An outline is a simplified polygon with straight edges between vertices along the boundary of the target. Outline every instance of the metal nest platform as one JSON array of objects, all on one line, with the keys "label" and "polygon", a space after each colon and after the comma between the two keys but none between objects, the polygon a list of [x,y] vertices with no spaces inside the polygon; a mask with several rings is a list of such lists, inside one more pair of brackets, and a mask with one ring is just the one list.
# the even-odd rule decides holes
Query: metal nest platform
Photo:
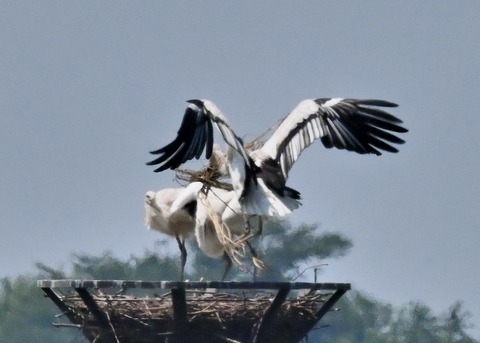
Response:
[{"label": "metal nest platform", "polygon": [[57,326],[78,327],[91,342],[100,343],[197,342],[261,343],[274,342],[296,343],[302,340],[308,333],[345,293],[351,286],[347,283],[264,282],[183,282],[161,281],[156,282],[111,280],[38,280],[37,284],[62,312],[70,322],[53,323]]}]

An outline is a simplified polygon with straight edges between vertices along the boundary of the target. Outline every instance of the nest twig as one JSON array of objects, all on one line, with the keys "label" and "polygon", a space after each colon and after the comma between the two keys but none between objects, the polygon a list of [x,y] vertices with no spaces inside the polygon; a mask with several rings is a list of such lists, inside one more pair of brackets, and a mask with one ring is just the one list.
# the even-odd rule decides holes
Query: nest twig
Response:
[{"label": "nest twig", "polygon": [[222,189],[229,191],[233,190],[232,184],[218,180],[224,176],[219,173],[217,169],[210,167],[206,167],[198,171],[187,169],[175,169],[177,181],[178,180],[185,183],[198,182],[202,182],[205,186],[210,187],[214,187]]}]

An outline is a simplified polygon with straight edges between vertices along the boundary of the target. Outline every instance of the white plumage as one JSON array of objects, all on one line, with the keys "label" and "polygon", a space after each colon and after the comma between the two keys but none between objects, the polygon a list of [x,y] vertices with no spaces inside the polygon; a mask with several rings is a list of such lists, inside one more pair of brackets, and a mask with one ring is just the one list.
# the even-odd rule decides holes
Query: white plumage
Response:
[{"label": "white plumage", "polygon": [[172,236],[176,237],[182,257],[182,278],[187,256],[184,242],[187,237],[194,233],[198,244],[203,253],[212,258],[224,258],[227,263],[223,277],[224,279],[231,265],[229,243],[234,242],[236,238],[245,234],[244,217],[234,192],[213,187],[209,190],[207,195],[200,191],[203,185],[199,182],[194,182],[183,188],[168,188],[155,193],[151,191],[147,192],[145,198],[145,225],[150,228]]},{"label": "white plumage", "polygon": [[[226,267],[224,271],[222,279],[225,278],[232,264],[232,259],[239,263],[237,256],[240,250],[247,246],[252,254],[254,263],[259,262],[253,249],[248,241],[252,223],[257,230],[261,229],[262,222],[260,217],[246,216],[242,213],[240,204],[234,192],[214,187],[210,187],[205,195],[204,191],[190,193],[189,199],[197,199],[197,207],[195,217],[195,236],[200,249],[208,256],[212,258],[223,258],[226,262]],[[182,204],[175,202],[172,206],[173,211]]]},{"label": "white plumage", "polygon": [[[203,185],[199,182],[190,184],[187,188],[169,188],[161,190],[157,192],[151,191],[146,192],[145,197],[145,226],[150,229],[153,229],[176,238],[181,254],[181,279],[183,279],[184,269],[187,257],[187,252],[185,246],[185,239],[189,237],[194,232],[195,222],[195,214],[197,206],[196,199],[191,199],[189,194],[198,192]],[[172,204],[176,202],[175,209],[172,210]]]},{"label": "white plumage", "polygon": [[381,155],[381,150],[389,152],[399,152],[392,144],[401,144],[405,142],[390,132],[401,133],[408,131],[401,124],[402,120],[380,109],[384,107],[396,107],[396,104],[381,100],[365,100],[332,98],[303,100],[284,118],[279,126],[263,146],[253,151],[247,151],[242,141],[234,132],[217,106],[209,100],[190,100],[176,138],[164,147],[151,152],[160,156],[147,164],[152,165],[161,165],[154,171],[159,172],[169,168],[174,169],[189,160],[202,156],[204,149],[207,159],[212,154],[213,140],[213,123],[218,128],[227,144],[228,167],[233,187],[243,212],[250,215],[284,216],[300,205],[300,193],[286,186],[289,171],[304,149],[319,138],[325,147],[350,150],[362,154],[368,153]]}]

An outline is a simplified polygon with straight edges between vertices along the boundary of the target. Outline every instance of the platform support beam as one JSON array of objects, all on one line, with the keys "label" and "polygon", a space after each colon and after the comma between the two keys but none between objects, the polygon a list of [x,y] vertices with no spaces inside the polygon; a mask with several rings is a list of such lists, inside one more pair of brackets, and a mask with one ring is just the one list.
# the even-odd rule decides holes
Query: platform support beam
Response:
[{"label": "platform support beam", "polygon": [[102,339],[102,343],[118,343],[118,339],[117,339],[109,320],[107,316],[98,306],[94,299],[86,288],[74,288],[84,302],[86,306],[92,314],[97,320],[100,325],[100,331]]},{"label": "platform support beam", "polygon": [[327,313],[340,298],[346,293],[347,289],[339,289],[334,293],[332,295],[319,310],[316,314],[317,321],[320,321],[323,316]]},{"label": "platform support beam", "polygon": [[185,288],[181,287],[177,288],[172,288],[171,291],[172,303],[174,318],[173,328],[174,334],[174,343],[185,343],[189,341],[187,336],[189,331],[188,328],[187,307],[186,300],[186,293]]},{"label": "platform support beam", "polygon": [[[328,311],[330,311],[333,306],[346,292],[349,288],[349,286],[347,287],[343,287],[336,290],[323,305],[317,312],[315,315],[316,319],[316,321],[306,327],[303,331],[307,333],[308,334],[315,326],[325,315]],[[299,341],[305,337],[306,335],[302,333],[302,335],[297,337],[297,341]]]},{"label": "platform support beam", "polygon": [[42,291],[46,294],[62,312],[69,320],[74,325],[79,325],[82,332],[89,341],[93,342],[95,338],[91,333],[83,329],[83,326],[79,322],[71,310],[60,298],[55,291],[48,287],[41,287]]},{"label": "platform support beam", "polygon": [[74,317],[69,308],[58,296],[51,288],[43,287],[42,286],[42,291],[46,294],[62,312],[72,323],[76,322]]},{"label": "platform support beam", "polygon": [[275,330],[275,325],[272,323],[279,312],[283,303],[287,297],[291,289],[288,285],[284,287],[280,288],[272,302],[269,307],[265,312],[259,323],[255,333],[253,336],[253,343],[261,343],[268,342],[269,337]]}]

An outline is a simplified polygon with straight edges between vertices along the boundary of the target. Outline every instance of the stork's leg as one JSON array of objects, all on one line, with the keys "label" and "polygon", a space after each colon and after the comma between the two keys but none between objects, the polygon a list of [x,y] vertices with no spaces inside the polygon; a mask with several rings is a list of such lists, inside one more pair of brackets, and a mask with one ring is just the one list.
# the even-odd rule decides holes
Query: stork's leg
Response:
[{"label": "stork's leg", "polygon": [[250,233],[251,227],[248,216],[244,213],[241,214],[243,214],[244,224],[245,233],[248,235]]},{"label": "stork's leg", "polygon": [[246,243],[249,248],[250,252],[252,256],[258,258],[258,256],[255,249],[254,249],[251,244],[247,239]]},{"label": "stork's leg", "polygon": [[263,231],[263,218],[262,216],[258,216],[258,226],[257,235],[261,235]]},{"label": "stork's leg", "polygon": [[247,235],[250,231],[250,221],[249,223],[248,218],[244,213],[243,216],[243,228],[245,229],[245,233],[247,233]]},{"label": "stork's leg", "polygon": [[223,275],[221,280],[224,281],[227,275],[230,270],[232,265],[232,261],[229,255],[225,252],[224,251],[223,258],[225,262],[225,267]]},{"label": "stork's leg", "polygon": [[180,281],[183,281],[184,277],[184,271],[187,258],[187,251],[185,247],[185,240],[177,235],[175,235],[181,254],[181,272]]},{"label": "stork's leg", "polygon": [[[258,256],[255,249],[252,246],[248,240],[246,240],[246,243],[249,248],[251,254],[253,258],[257,258],[258,260]],[[257,268],[254,262],[253,264],[253,279],[254,283],[256,280],[257,272]]]},{"label": "stork's leg", "polygon": [[[245,233],[248,235],[252,229],[252,226],[250,222],[250,219],[254,217],[251,217],[250,217],[245,214],[243,214],[244,224]],[[255,216],[257,219],[258,217],[258,226],[256,229],[255,235],[261,235],[263,230],[263,217],[261,216]]]}]

